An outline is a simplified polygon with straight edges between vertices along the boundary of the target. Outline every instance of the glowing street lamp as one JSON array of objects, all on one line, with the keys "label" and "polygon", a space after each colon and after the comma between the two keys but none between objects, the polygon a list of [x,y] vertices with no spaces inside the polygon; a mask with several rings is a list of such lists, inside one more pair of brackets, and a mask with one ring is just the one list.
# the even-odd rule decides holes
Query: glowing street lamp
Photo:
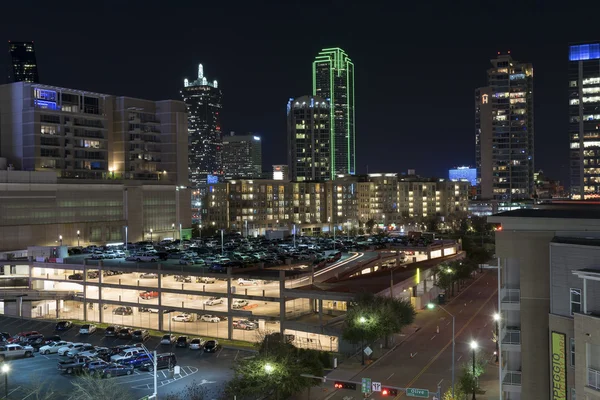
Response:
[{"label": "glowing street lamp", "polygon": [[470,346],[472,350],[472,360],[473,366],[472,364],[473,382],[473,391],[472,400],[476,400],[476,396],[475,394],[476,388],[475,381],[476,377],[475,373],[475,362],[476,364],[475,355],[475,351],[476,351],[478,347],[478,343],[474,340],[470,342]]},{"label": "glowing street lamp", "polygon": [[499,313],[494,313],[493,318],[495,322],[496,347],[495,356],[495,362],[498,362],[499,358],[499,339],[500,341],[499,334],[500,336],[499,327],[499,322],[501,319],[501,317]]},{"label": "glowing street lamp", "polygon": [[62,235],[59,235],[60,246],[64,245],[63,244],[63,239]]},{"label": "glowing street lamp", "polygon": [[150,231],[151,243],[153,243],[153,230],[151,227]]},{"label": "glowing street lamp", "polygon": [[269,373],[273,372],[274,368],[271,364],[267,363],[268,364],[265,364],[264,368],[266,373],[271,374]]},{"label": "glowing street lamp", "polygon": [[10,367],[7,363],[3,363],[1,370],[4,375],[5,379],[5,394],[4,398],[8,400],[8,374],[10,371]]},{"label": "glowing street lamp", "polygon": [[78,243],[77,241],[78,245],[77,243],[78,248],[80,245],[80,230],[77,230],[77,237]]}]

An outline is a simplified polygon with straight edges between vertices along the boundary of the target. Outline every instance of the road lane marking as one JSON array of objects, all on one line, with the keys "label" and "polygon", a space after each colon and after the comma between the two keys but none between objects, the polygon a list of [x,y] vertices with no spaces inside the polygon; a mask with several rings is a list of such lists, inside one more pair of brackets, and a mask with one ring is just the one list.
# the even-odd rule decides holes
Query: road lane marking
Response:
[{"label": "road lane marking", "polygon": [[430,340],[433,340],[436,336],[437,335],[433,335]]},{"label": "road lane marking", "polygon": [[451,322],[452,321],[448,321],[446,325],[448,326]]},{"label": "road lane marking", "polygon": [[394,374],[394,373],[393,371],[387,379],[388,380],[392,379],[391,378]]},{"label": "road lane marking", "polygon": [[[431,366],[451,344],[453,340],[450,340],[428,363],[405,387],[411,387]],[[497,295],[497,288],[487,299],[471,317],[466,323],[456,334],[454,338],[456,340],[461,334],[470,324],[473,320],[476,317],[489,301]],[[394,400],[401,399],[403,395],[404,397],[404,392],[401,392]]]},{"label": "road lane marking", "polygon": [[457,360],[457,362],[461,360],[460,359],[462,358],[462,355],[460,355]]}]

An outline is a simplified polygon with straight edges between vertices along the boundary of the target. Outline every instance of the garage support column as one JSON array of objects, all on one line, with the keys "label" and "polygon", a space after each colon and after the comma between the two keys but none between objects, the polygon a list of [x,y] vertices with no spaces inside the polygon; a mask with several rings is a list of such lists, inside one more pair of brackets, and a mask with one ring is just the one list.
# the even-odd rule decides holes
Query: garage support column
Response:
[{"label": "garage support column", "polygon": [[[162,265],[159,263],[157,267],[158,269],[157,289],[158,293],[158,307],[159,311],[158,316],[158,330],[163,332],[164,328],[164,319],[165,313],[164,315],[162,308],[161,310],[162,302],[162,275],[161,270]],[[169,313],[169,318],[171,318],[171,316]],[[139,313],[139,308],[138,311]]]},{"label": "garage support column", "polygon": [[233,318],[231,314],[232,296],[232,287],[231,283],[232,277],[232,267],[227,267],[227,323],[228,339],[231,340],[233,339]]},{"label": "garage support column", "polygon": [[60,300],[58,299],[55,300],[56,304],[56,319],[59,319],[59,315],[60,309],[59,310],[60,304]]},{"label": "garage support column", "polygon": [[[87,322],[87,274],[88,272],[87,265],[84,265],[83,272],[83,320]],[[102,264],[102,260],[100,260],[98,264]]]},{"label": "garage support column", "polygon": [[323,301],[320,297],[318,300],[318,311],[319,325],[322,326],[323,326]]},{"label": "garage support column", "polygon": [[286,299],[284,294],[285,290],[285,271],[280,269],[279,276],[279,282],[280,304],[280,334],[283,335],[284,333],[284,326],[286,311]]},{"label": "garage support column", "polygon": [[423,292],[426,293],[427,293],[427,278],[426,276],[423,280]]},{"label": "garage support column", "polygon": [[102,323],[103,322],[103,307],[102,296],[103,274],[103,263],[102,263],[98,265],[100,266],[98,271],[99,275],[98,296],[98,322]]}]

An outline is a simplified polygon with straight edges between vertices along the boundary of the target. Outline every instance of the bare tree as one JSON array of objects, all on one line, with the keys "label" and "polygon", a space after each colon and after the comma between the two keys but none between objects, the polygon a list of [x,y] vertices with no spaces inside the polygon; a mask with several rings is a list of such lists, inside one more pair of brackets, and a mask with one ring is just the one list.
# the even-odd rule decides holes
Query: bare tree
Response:
[{"label": "bare tree", "polygon": [[105,379],[94,377],[87,375],[83,375],[72,381],[73,388],[68,397],[69,400],[103,400],[110,399],[133,400],[133,396],[115,381],[111,379]]},{"label": "bare tree", "polygon": [[184,390],[179,393],[171,393],[166,396],[164,400],[207,400],[209,397],[209,391],[206,387],[201,384],[197,383],[195,379],[191,383],[186,386]]},{"label": "bare tree", "polygon": [[20,392],[23,398],[27,398],[29,400],[58,400],[63,397],[63,394],[55,390],[54,386],[52,383],[51,379],[43,377],[42,375],[37,373],[29,375],[29,385],[21,387]]}]

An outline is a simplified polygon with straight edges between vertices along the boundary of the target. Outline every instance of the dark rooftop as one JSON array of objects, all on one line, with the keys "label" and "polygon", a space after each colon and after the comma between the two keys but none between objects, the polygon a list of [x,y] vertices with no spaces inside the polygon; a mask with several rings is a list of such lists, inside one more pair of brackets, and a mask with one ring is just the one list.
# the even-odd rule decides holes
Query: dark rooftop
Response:
[{"label": "dark rooftop", "polygon": [[561,237],[555,236],[551,242],[556,243],[571,244],[589,246],[600,246],[600,237]]},{"label": "dark rooftop", "polygon": [[546,218],[569,219],[600,219],[600,205],[592,204],[578,205],[575,204],[571,205],[561,205],[541,206],[544,208],[534,209],[520,209],[504,212],[492,216],[522,218]]}]

